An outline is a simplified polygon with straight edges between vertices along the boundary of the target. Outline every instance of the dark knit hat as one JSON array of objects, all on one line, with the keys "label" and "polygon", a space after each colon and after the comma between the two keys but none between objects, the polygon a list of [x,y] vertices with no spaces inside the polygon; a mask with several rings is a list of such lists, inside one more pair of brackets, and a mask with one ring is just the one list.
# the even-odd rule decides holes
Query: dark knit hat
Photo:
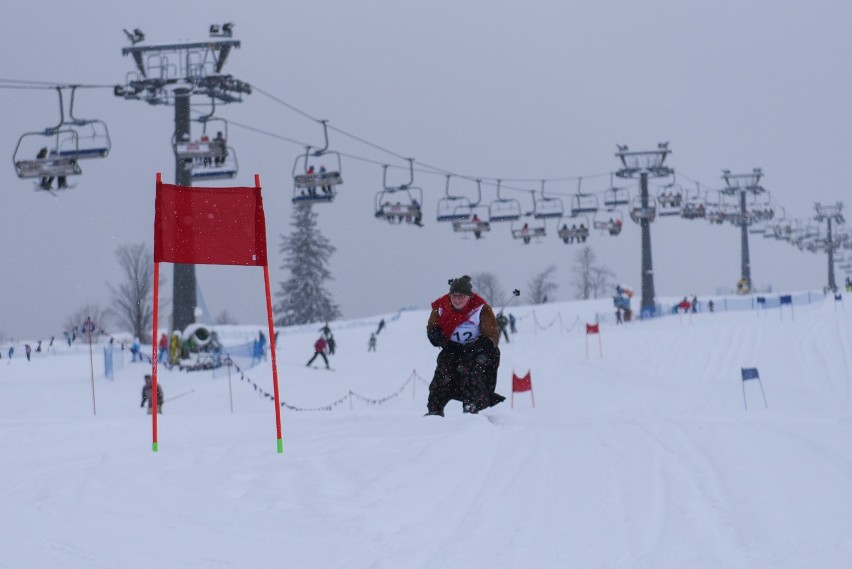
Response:
[{"label": "dark knit hat", "polygon": [[454,279],[450,283],[450,293],[458,293],[470,296],[472,295],[472,285],[470,276],[464,275],[464,276]]}]

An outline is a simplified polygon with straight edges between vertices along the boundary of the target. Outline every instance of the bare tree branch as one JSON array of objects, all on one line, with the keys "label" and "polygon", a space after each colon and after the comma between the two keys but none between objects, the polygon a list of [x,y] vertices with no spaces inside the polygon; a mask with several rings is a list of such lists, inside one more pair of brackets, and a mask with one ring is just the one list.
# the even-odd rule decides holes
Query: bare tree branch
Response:
[{"label": "bare tree branch", "polygon": [[127,244],[119,247],[115,252],[125,276],[125,282],[116,287],[110,286],[113,295],[110,313],[116,321],[119,327],[130,332],[144,343],[151,342],[151,331],[153,316],[153,255],[145,244]]},{"label": "bare tree branch", "polygon": [[552,293],[558,289],[558,285],[553,280],[553,276],[557,269],[555,265],[551,265],[531,279],[528,285],[527,296],[531,304],[542,304],[553,300]]},{"label": "bare tree branch", "polygon": [[481,272],[471,274],[474,290],[487,301],[492,306],[497,306],[502,305],[505,301],[505,293],[496,275],[490,272]]}]

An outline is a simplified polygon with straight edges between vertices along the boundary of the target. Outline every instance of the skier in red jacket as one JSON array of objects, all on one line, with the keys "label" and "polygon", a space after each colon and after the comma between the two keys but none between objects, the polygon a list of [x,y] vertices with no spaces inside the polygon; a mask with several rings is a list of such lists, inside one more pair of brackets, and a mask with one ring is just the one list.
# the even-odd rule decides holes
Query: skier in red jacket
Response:
[{"label": "skier in red jacket", "polygon": [[327,347],[327,343],[324,337],[320,337],[315,343],[315,353],[311,359],[307,362],[306,367],[310,367],[314,360],[320,355],[325,363],[326,369],[330,369],[327,356],[326,357],[325,351]]}]

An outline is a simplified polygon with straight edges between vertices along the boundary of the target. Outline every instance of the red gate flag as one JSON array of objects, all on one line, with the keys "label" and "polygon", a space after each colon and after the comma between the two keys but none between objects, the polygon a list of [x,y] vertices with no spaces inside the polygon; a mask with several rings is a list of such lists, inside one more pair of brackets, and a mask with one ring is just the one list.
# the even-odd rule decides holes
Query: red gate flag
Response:
[{"label": "red gate flag", "polygon": [[594,325],[586,323],[586,333],[589,334],[599,334],[599,324],[594,324]]},{"label": "red gate flag", "polygon": [[535,407],[535,403],[531,380],[531,373],[529,370],[523,377],[519,377],[513,370],[512,377],[512,389],[510,401],[510,408],[513,408],[514,404],[514,393],[519,392],[524,392],[529,391],[531,395],[531,400],[533,408]]},{"label": "red gate flag", "polygon": [[154,261],[187,264],[267,266],[266,232],[260,187],[242,187],[220,188],[192,187],[164,184],[158,181],[156,190],[155,211]]},{"label": "red gate flag", "polygon": [[[156,340],[158,332],[159,282],[159,262],[195,264],[262,266],[266,294],[268,338],[275,338],[267,256],[265,220],[263,210],[259,175],[255,174],[255,187],[217,188],[191,187],[163,184],[157,172],[156,184],[154,236],[153,327],[152,337]],[[278,454],[284,452],[281,431],[281,409],[279,393],[275,341],[270,343]],[[152,399],[152,451],[158,452],[157,397]],[[152,392],[156,393],[158,368],[157,364],[158,348],[155,340],[152,344]]]},{"label": "red gate flag", "polygon": [[531,391],[532,388],[531,383],[531,375],[529,371],[525,376],[521,377],[517,376],[513,371],[512,388],[513,392],[520,392]]}]

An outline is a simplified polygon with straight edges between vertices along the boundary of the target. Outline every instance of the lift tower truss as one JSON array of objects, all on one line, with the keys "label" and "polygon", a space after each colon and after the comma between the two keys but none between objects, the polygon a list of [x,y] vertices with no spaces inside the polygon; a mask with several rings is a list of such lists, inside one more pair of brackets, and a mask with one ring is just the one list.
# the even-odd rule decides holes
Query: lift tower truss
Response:
[{"label": "lift tower truss", "polygon": [[819,222],[826,221],[827,225],[827,229],[825,243],[825,247],[828,257],[828,288],[836,293],[837,289],[834,270],[834,251],[837,250],[844,241],[843,239],[834,239],[832,232],[832,221],[842,225],[845,221],[842,214],[843,202],[838,202],[832,206],[821,205],[818,201],[815,205],[815,209],[817,213],[814,219]]},{"label": "lift tower truss", "polygon": [[[216,25],[210,27],[210,41],[146,46],[137,44],[144,40],[144,33],[137,29],[133,34],[126,32],[133,45],[122,49],[122,54],[132,56],[136,69],[127,74],[124,85],[115,85],[114,94],[128,100],[141,100],[153,105],[173,105],[175,109],[175,124],[174,139],[176,143],[190,140],[190,100],[192,95],[200,95],[225,104],[242,102],[242,96],[251,93],[250,85],[221,72],[232,49],[240,47],[240,41],[229,39],[233,25],[229,23],[220,28]],[[176,263],[174,267],[172,329],[182,330],[195,321],[197,304],[195,266]],[[178,158],[176,152],[175,183],[182,186],[192,186],[192,159]]]},{"label": "lift tower truss", "polygon": [[630,151],[626,145],[618,145],[617,155],[624,167],[616,172],[616,176],[626,179],[638,177],[640,184],[639,204],[631,210],[631,217],[639,222],[641,229],[642,281],[641,317],[653,316],[656,310],[651,242],[650,224],[655,218],[656,210],[649,197],[648,186],[649,178],[667,177],[673,174],[673,170],[664,165],[666,158],[671,152],[668,147],[668,142],[659,143],[656,150],[644,151]]},{"label": "lift tower truss", "polygon": [[750,263],[748,232],[748,228],[755,220],[748,212],[746,204],[746,196],[750,193],[755,196],[765,192],[764,188],[758,185],[763,174],[761,168],[753,168],[752,173],[738,174],[732,174],[730,170],[723,170],[722,178],[727,186],[722,190],[722,194],[739,197],[739,213],[732,221],[741,228],[741,281],[745,286],[747,291],[753,290]]}]

